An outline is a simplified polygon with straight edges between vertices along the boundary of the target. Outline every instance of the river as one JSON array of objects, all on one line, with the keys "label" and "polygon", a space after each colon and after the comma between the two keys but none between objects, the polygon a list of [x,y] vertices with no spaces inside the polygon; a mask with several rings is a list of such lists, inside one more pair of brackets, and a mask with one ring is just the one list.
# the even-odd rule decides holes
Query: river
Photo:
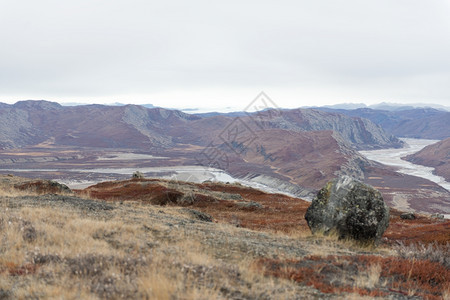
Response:
[{"label": "river", "polygon": [[433,174],[434,168],[415,164],[402,159],[402,157],[415,153],[427,146],[437,142],[440,140],[413,139],[409,138],[401,138],[405,143],[405,147],[400,149],[387,149],[364,151],[359,151],[362,155],[369,159],[380,163],[398,168],[397,172],[424,178],[436,183],[450,192],[450,182],[445,181],[443,177]]}]

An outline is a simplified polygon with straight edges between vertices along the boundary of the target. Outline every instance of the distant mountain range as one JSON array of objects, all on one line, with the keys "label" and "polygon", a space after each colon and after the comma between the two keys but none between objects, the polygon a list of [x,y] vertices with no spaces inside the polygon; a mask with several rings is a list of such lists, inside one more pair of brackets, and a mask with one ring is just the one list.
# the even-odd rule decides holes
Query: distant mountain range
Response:
[{"label": "distant mountain range", "polygon": [[398,137],[418,138],[429,139],[444,139],[450,137],[450,112],[431,108],[420,108],[392,111],[367,108],[349,109],[336,109],[321,107],[318,110],[346,115],[352,117],[365,118],[382,127],[385,131]]},{"label": "distant mountain range", "polygon": [[[320,106],[323,108],[339,109],[352,110],[362,108],[369,108],[377,110],[397,111],[406,110],[411,110],[419,108],[431,108],[446,111],[450,111],[450,107],[448,106],[439,105],[435,104],[417,103],[405,105],[406,104],[400,104],[383,102],[381,103],[367,106],[366,104],[362,103],[345,103],[330,105]],[[319,107],[308,107],[311,108],[321,108]]]},{"label": "distant mountain range", "polygon": [[222,114],[191,115],[179,111],[160,108],[149,108],[135,105],[115,106],[97,105],[62,106],[58,103],[43,101],[21,101],[12,105],[2,104],[0,111],[0,147],[4,148],[29,146],[53,139],[55,144],[62,145],[91,146],[100,147],[145,148],[152,147],[163,148],[172,147],[180,143],[192,143],[205,146],[237,117],[249,130],[263,132],[267,129],[280,129],[291,133],[324,130],[331,130],[338,133],[356,149],[368,149],[388,147],[399,147],[403,144],[395,137],[387,134],[378,126],[366,119],[349,117],[339,114],[307,109],[279,110],[270,110],[248,115],[244,113]]}]

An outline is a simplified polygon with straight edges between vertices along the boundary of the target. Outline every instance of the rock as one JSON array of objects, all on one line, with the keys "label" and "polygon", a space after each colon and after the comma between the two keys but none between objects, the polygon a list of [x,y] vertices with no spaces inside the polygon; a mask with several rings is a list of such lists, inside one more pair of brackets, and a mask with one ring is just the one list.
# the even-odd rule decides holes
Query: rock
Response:
[{"label": "rock", "polygon": [[236,204],[239,208],[256,209],[260,209],[264,207],[260,204],[260,203],[252,201],[247,202],[241,201],[243,202],[237,202]]},{"label": "rock", "polygon": [[37,237],[37,233],[35,228],[32,226],[28,226],[24,228],[23,229],[23,235],[22,233],[23,240],[29,243],[31,243],[35,241]]},{"label": "rock", "polygon": [[7,299],[12,299],[11,294],[11,292],[7,290],[5,290],[2,288],[0,288],[0,300]]},{"label": "rock", "polygon": [[440,219],[444,219],[444,215],[439,213],[434,213],[436,214],[432,214],[431,217],[433,218]]},{"label": "rock", "polygon": [[144,175],[139,171],[137,171],[132,174],[132,179],[144,179]]},{"label": "rock", "polygon": [[305,218],[310,228],[313,233],[320,232],[327,234],[334,232],[338,234],[339,238],[351,238],[363,242],[371,242],[378,243],[382,235],[387,228],[389,223],[389,210],[382,197],[380,192],[368,185],[347,176],[343,176],[327,183],[316,195],[306,213]]},{"label": "rock", "polygon": [[213,218],[209,214],[192,209],[183,209],[187,212],[195,219],[205,222],[212,222],[213,220]]},{"label": "rock", "polygon": [[416,216],[412,213],[404,213],[400,215],[400,218],[403,219],[408,220],[412,220],[416,219]]}]

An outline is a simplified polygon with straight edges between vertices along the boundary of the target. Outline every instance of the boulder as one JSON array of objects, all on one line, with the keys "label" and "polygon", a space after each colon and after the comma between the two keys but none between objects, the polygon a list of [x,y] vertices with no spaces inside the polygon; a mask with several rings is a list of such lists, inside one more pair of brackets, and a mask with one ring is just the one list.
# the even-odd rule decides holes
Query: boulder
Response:
[{"label": "boulder", "polygon": [[342,176],[327,183],[316,195],[306,213],[305,218],[310,228],[313,233],[320,232],[327,234],[334,232],[338,234],[339,238],[349,238],[363,242],[371,242],[378,243],[382,235],[387,228],[389,223],[389,209],[385,203],[380,192],[374,188],[368,185],[347,176]]},{"label": "boulder", "polygon": [[416,215],[415,217],[414,213],[402,213],[400,216],[401,219],[409,220],[413,220],[416,219]]}]

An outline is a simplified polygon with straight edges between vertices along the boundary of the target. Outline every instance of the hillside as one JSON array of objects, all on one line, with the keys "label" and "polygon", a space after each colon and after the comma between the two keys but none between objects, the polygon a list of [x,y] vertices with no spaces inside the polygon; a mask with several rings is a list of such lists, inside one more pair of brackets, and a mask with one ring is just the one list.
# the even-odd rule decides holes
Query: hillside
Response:
[{"label": "hillside", "polygon": [[437,143],[430,145],[426,147],[420,151],[412,155],[408,155],[405,159],[413,163],[427,166],[435,168],[435,173],[443,177],[448,181],[450,181],[450,137]]},{"label": "hillside", "polygon": [[398,137],[431,139],[444,139],[450,137],[450,112],[428,108],[420,108],[392,111],[367,108],[360,108],[352,110],[323,108],[316,108],[323,111],[340,113],[348,116],[357,117],[368,119],[374,123],[382,127],[385,131]]},{"label": "hillside", "polygon": [[167,135],[167,128],[181,126],[189,120],[195,118],[182,112],[166,110],[158,108],[150,109],[140,106],[129,105],[123,106],[88,105],[68,107],[64,107],[56,103],[45,101],[22,101],[0,109],[1,122],[0,127],[0,147],[7,148],[15,148],[38,144],[50,139],[54,145],[68,145],[82,147],[120,148],[131,148],[142,149],[155,147],[164,148],[173,145],[171,137]]},{"label": "hillside", "polygon": [[[445,244],[450,234],[448,221],[421,216],[414,220],[402,220],[399,212],[391,211],[391,227],[385,234],[382,245],[377,248],[365,247],[349,241],[340,241],[333,237],[313,236],[306,227],[304,216],[308,203],[296,198],[262,192],[237,185],[215,184],[203,184],[150,180],[135,180],[102,183],[74,194],[50,194],[38,195],[26,190],[17,191],[5,184],[0,185],[0,206],[6,209],[0,211],[0,232],[3,237],[0,246],[0,293],[1,299],[40,298],[128,299],[132,298],[169,299],[356,299],[363,297],[378,297],[382,299],[408,299],[415,297],[430,299],[445,299],[449,294],[448,248]],[[8,177],[10,183],[19,184],[27,180]]]}]

